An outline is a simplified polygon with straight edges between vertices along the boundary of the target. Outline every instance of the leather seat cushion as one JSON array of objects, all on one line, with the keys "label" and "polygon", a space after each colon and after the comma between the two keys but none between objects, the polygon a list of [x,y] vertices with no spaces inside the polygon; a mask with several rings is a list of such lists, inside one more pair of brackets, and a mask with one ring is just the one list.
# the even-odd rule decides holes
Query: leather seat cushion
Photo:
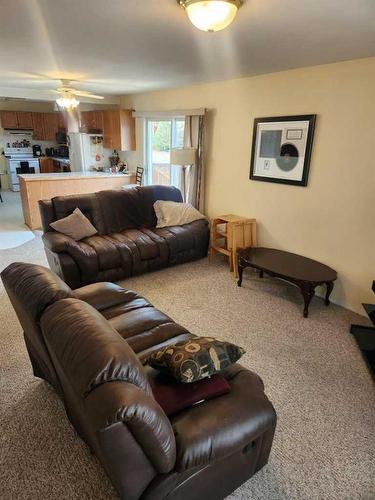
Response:
[{"label": "leather seat cushion", "polygon": [[252,445],[253,441],[268,429],[275,425],[276,416],[273,408],[264,393],[264,387],[260,378],[256,374],[236,364],[220,373],[227,379],[231,387],[230,393],[212,400],[206,401],[181,412],[171,418],[177,445],[177,456],[176,467],[178,471],[183,471],[194,467],[207,465]]},{"label": "leather seat cushion", "polygon": [[184,334],[188,334],[187,330],[174,322],[166,315],[149,304],[145,299],[138,298],[129,303],[102,311],[102,313],[108,320],[111,325],[128,343],[133,350],[137,353],[153,347],[156,349],[161,343]]}]

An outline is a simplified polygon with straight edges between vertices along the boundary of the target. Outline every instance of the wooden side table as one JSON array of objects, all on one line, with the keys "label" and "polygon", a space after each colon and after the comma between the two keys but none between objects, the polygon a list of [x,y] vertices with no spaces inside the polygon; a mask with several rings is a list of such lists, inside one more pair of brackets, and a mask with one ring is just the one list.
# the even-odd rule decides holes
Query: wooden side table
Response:
[{"label": "wooden side table", "polygon": [[211,223],[210,254],[210,261],[214,256],[216,252],[227,256],[229,260],[230,271],[235,273],[235,277],[238,278],[237,251],[240,248],[253,247],[257,246],[256,223],[256,219],[251,219],[231,214],[227,214],[213,219]]}]

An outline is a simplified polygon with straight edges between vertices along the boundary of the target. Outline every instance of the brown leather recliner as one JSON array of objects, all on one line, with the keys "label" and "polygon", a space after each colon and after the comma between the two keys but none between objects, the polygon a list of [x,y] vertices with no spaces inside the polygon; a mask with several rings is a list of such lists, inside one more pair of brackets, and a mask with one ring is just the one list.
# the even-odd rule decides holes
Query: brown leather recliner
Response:
[{"label": "brown leather recliner", "polygon": [[192,336],[187,330],[156,309],[145,299],[112,283],[98,283],[73,291],[48,269],[30,264],[13,263],[0,274],[24,330],[25,339],[36,375],[49,381],[62,396],[68,416],[77,431],[99,458],[121,497],[128,500],[142,499],[155,500],[192,500],[198,498],[213,500],[224,498],[266,464],[271,448],[276,422],[276,413],[265,395],[262,382],[257,375],[236,364],[222,372],[232,388],[229,394],[192,406],[168,418],[153,396],[151,385],[160,382],[157,373],[150,368],[143,367],[141,360],[158,347]]},{"label": "brown leather recliner", "polygon": [[[201,258],[207,255],[209,236],[208,222],[204,219],[184,225],[165,228],[156,228],[157,221],[153,206],[156,200],[182,202],[181,192],[174,186],[136,186],[122,190],[101,191],[93,194],[62,196],[46,201],[39,201],[39,205],[44,233],[43,240],[48,261],[51,268],[73,288],[95,282],[106,281],[116,281],[134,275]],[[52,229],[50,223],[70,215],[77,206],[88,217],[99,233],[78,242]]]}]

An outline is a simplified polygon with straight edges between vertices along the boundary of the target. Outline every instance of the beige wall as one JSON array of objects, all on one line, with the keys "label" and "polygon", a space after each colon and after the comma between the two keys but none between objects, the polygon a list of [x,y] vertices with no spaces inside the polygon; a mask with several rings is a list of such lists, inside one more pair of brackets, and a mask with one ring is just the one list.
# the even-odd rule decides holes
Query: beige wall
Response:
[{"label": "beige wall", "polygon": [[[248,78],[151,93],[127,96],[122,99],[122,107],[132,106],[139,111],[208,107],[208,146],[206,199],[208,216],[230,212],[258,218],[259,223],[259,237],[261,245],[286,249],[324,262],[337,270],[340,275],[332,297],[334,301],[362,314],[361,302],[374,302],[374,296],[370,291],[372,281],[375,277],[375,166],[373,149],[375,144],[375,57],[341,63],[313,67]],[[248,179],[253,120],[257,117],[304,114],[318,114],[308,188],[252,181]],[[131,161],[141,161],[142,155],[139,151]]]}]

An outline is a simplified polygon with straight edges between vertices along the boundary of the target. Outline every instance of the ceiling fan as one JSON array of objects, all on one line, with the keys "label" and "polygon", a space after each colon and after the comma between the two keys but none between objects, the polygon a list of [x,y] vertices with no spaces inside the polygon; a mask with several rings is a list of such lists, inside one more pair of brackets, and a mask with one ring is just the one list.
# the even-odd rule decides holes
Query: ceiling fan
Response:
[{"label": "ceiling fan", "polygon": [[88,91],[78,90],[72,87],[71,80],[61,79],[62,86],[53,91],[58,93],[62,96],[58,98],[57,97],[56,102],[59,107],[66,110],[70,110],[74,109],[78,106],[80,101],[74,96],[82,97],[86,97],[100,100],[105,98],[99,95],[95,95]]}]

